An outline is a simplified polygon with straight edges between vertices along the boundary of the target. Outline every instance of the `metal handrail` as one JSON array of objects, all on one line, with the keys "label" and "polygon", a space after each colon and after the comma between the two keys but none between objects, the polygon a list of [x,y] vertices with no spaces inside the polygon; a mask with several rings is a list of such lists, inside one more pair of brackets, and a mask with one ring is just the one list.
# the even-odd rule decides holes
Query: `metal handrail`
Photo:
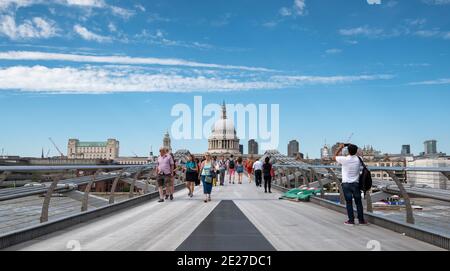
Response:
[{"label": "metal handrail", "polygon": [[[9,175],[14,172],[22,172],[57,171],[66,172],[72,170],[95,170],[95,175],[89,176],[79,177],[83,179],[83,184],[87,184],[83,192],[82,205],[80,212],[85,212],[88,208],[89,192],[93,183],[103,181],[113,182],[110,193],[110,197],[107,201],[110,205],[115,203],[114,196],[118,181],[122,178],[124,172],[130,171],[129,172],[134,175],[133,181],[131,187],[130,186],[129,198],[133,198],[134,185],[138,178],[145,172],[155,170],[157,164],[151,163],[152,164],[140,165],[86,165],[54,166],[0,166],[0,172],[3,171],[5,176]],[[42,187],[37,187],[35,189],[26,189],[22,195],[20,192],[20,188],[6,191],[4,193],[14,193],[13,197],[18,198],[30,196],[32,194],[41,194],[45,196],[42,207],[40,222],[43,223],[48,221],[50,202],[53,193],[56,191],[58,183],[63,182],[61,172],[58,176],[54,176],[50,185]],[[120,170],[117,174],[111,175],[110,178],[100,178],[99,175],[103,170]],[[178,180],[183,180],[178,175],[183,173],[176,173]],[[144,189],[144,193],[150,193],[148,189]],[[90,180],[85,178],[90,176]],[[65,180],[72,180],[70,178]],[[146,180],[147,182],[150,177]]]},{"label": "metal handrail", "polygon": [[[291,180],[284,176],[289,176],[292,170],[296,171],[303,176],[304,181],[303,185],[310,186],[314,175],[321,189],[321,197],[324,197],[323,190],[324,192],[324,183],[321,174],[315,170],[318,169],[326,169],[328,172],[320,172],[324,175],[332,175],[330,180],[329,176],[327,184],[335,182],[338,186],[339,189],[340,203],[344,204],[343,200],[344,198],[341,182],[334,171],[335,170],[343,169],[338,165],[328,165],[290,164],[274,164],[273,167],[278,170],[274,177],[274,181],[277,182],[282,183],[284,178],[286,178],[290,187]],[[434,172],[441,173],[450,180],[450,167],[383,167],[369,166],[368,169],[372,171],[384,171],[390,176],[397,186],[400,194],[405,201],[406,222],[411,224],[415,223],[413,214],[413,210],[409,194],[401,181],[394,173],[400,171],[406,172],[410,171],[419,172]],[[368,212],[373,212],[372,201],[370,193],[371,191],[366,192],[366,202],[367,200],[366,208]],[[294,179],[296,184],[298,179]],[[310,180],[308,182],[308,176]]]},{"label": "metal handrail", "polygon": [[[367,166],[368,169],[374,171],[409,171],[432,172],[449,172],[450,174],[450,167],[385,167],[371,166]],[[337,165],[314,165],[306,164],[302,165],[282,164],[276,164],[272,165],[275,167],[290,168],[300,168],[308,170],[309,168],[320,169],[341,169],[341,166]],[[1,171],[1,166],[0,169]]]},{"label": "metal handrail", "polygon": [[107,169],[138,168],[147,167],[152,168],[157,164],[151,163],[153,164],[139,165],[81,165],[59,166],[0,166],[0,172],[4,171],[11,172],[26,172],[45,171],[49,171],[72,170],[88,170]]}]

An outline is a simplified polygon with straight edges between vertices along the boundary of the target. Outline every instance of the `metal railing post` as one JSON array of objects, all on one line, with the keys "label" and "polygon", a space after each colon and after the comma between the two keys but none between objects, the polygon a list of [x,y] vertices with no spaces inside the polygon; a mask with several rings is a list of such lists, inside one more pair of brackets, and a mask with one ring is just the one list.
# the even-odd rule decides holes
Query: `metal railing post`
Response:
[{"label": "metal railing post", "polygon": [[303,173],[304,185],[306,185],[309,189],[310,185],[310,180],[308,175],[309,175],[307,170],[301,169],[302,173]]},{"label": "metal railing post", "polygon": [[300,175],[298,170],[295,170],[294,173],[295,184],[295,188],[298,188],[299,186],[299,177]]},{"label": "metal railing post", "polygon": [[50,202],[52,195],[59,181],[59,180],[63,177],[59,175],[57,176],[52,177],[52,182],[49,187],[45,195],[45,196],[42,207],[40,219],[40,223],[43,223],[48,221],[48,217]]},{"label": "metal railing post", "polygon": [[291,181],[289,177],[291,174],[291,170],[290,168],[286,168],[286,173],[285,175],[288,187],[290,189],[292,188],[291,183]]},{"label": "metal railing post", "polygon": [[345,199],[341,182],[339,180],[336,174],[331,168],[327,168],[327,171],[331,174],[333,179],[334,179],[337,186],[338,187],[339,195],[340,204],[345,204]]},{"label": "metal railing post", "polygon": [[373,213],[373,206],[371,196],[371,189],[367,190],[369,191],[366,191],[365,197],[366,201],[366,208],[367,212]]},{"label": "metal railing post", "polygon": [[448,187],[448,182],[450,179],[450,172],[440,172],[448,179],[444,181],[444,187],[440,189],[448,189],[449,185]]},{"label": "metal railing post", "polygon": [[144,194],[148,194],[149,192],[149,181],[151,178],[150,173],[148,177],[145,181],[144,186]]},{"label": "metal railing post", "polygon": [[409,196],[401,181],[398,178],[392,171],[385,170],[394,181],[399,189],[400,192],[405,202],[406,216],[406,222],[412,224],[414,224],[415,223],[413,213],[413,211]]},{"label": "metal railing post", "polygon": [[276,175],[278,175],[278,182],[280,186],[283,186],[282,181],[282,171],[281,166],[278,170]]},{"label": "metal railing post", "polygon": [[94,174],[91,180],[87,185],[85,189],[84,196],[82,200],[81,212],[87,211],[88,209],[88,205],[89,195],[92,185],[95,181],[97,177],[97,175],[103,170],[99,169],[94,173]]},{"label": "metal railing post", "polygon": [[321,195],[321,198],[324,198],[324,186],[322,181],[318,173],[311,167],[310,166],[311,177],[314,182],[314,177],[316,178],[318,182],[321,189],[320,191]]},{"label": "metal railing post", "polygon": [[11,174],[11,172],[7,171],[3,172],[0,176],[0,186]]},{"label": "metal railing post", "polygon": [[126,169],[124,167],[119,173],[119,174],[114,180],[111,188],[109,200],[109,204],[113,204],[115,201],[115,193],[117,185]]},{"label": "metal railing post", "polygon": [[143,170],[143,168],[140,168],[136,173],[132,180],[131,184],[130,185],[129,198],[133,198],[134,196],[134,190],[135,184],[137,180],[140,176]]}]

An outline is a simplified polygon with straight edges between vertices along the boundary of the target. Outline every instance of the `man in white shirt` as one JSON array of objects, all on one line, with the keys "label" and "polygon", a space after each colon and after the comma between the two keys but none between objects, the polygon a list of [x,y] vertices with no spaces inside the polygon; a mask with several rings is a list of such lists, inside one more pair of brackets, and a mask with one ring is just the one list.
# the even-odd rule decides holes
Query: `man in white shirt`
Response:
[{"label": "man in white shirt", "polygon": [[255,174],[255,183],[258,188],[258,186],[261,187],[262,185],[262,165],[263,165],[261,161],[260,160],[256,160],[253,165],[253,170]]},{"label": "man in white shirt", "polygon": [[[367,223],[364,219],[362,202],[361,193],[359,186],[359,180],[361,163],[357,155],[358,147],[352,144],[341,144],[338,148],[334,156],[335,161],[342,165],[342,186],[345,198],[348,217],[348,221],[345,222],[346,225],[354,225],[355,223],[353,204],[353,198],[356,204],[359,223],[361,225],[367,225]],[[345,156],[341,156],[341,152],[346,145],[348,150],[349,155]]]}]

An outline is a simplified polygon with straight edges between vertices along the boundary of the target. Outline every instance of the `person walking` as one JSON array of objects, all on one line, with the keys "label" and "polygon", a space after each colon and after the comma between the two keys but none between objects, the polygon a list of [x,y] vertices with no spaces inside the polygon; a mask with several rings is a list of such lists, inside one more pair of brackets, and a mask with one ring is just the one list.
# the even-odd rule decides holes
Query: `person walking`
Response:
[{"label": "person walking", "polygon": [[255,183],[257,187],[261,187],[262,181],[262,167],[263,165],[261,161],[260,160],[256,160],[253,164],[253,169],[255,176]]},{"label": "person walking", "polygon": [[201,163],[199,158],[195,158],[195,162],[197,166],[197,178],[195,182],[195,186],[199,186],[201,181],[200,170]]},{"label": "person walking", "polygon": [[200,170],[201,174],[203,189],[205,197],[204,202],[206,203],[211,200],[212,184],[212,171],[214,170],[212,161],[210,153],[206,153],[205,156],[205,160],[202,162]]},{"label": "person walking", "polygon": [[264,183],[265,193],[270,192],[268,193],[272,193],[271,190],[272,172],[272,165],[270,162],[270,158],[266,156],[265,161],[262,167],[262,171],[264,179]]},{"label": "person walking", "polygon": [[242,157],[238,157],[236,165],[236,171],[238,175],[238,183],[241,184],[242,184],[242,179],[244,171],[244,166]]},{"label": "person walking", "polygon": [[252,183],[253,175],[253,162],[254,164],[253,156],[250,156],[248,160],[246,161],[245,165],[249,181],[249,183]]},{"label": "person walking", "polygon": [[217,172],[218,174],[217,165],[217,158],[215,155],[212,159],[212,170],[211,172],[213,180],[213,186],[217,186],[218,184],[218,176]]},{"label": "person walking", "polygon": [[[358,150],[358,146],[351,144],[340,144],[334,155],[333,159],[338,163],[342,165],[342,187],[344,195],[346,202],[346,207],[347,211],[348,219],[344,224],[352,226],[355,225],[354,211],[353,206],[353,198],[356,204],[358,220],[360,225],[365,225],[369,224],[365,220],[363,211],[362,198],[359,183],[361,164],[360,158],[356,155]],[[348,156],[342,156],[342,151],[346,146],[348,151]]]},{"label": "person walking", "polygon": [[173,162],[173,172],[170,179],[170,182],[167,183],[166,188],[166,194],[165,199],[167,200],[170,196],[170,200],[173,200],[175,176],[176,174],[177,167],[174,155],[170,152],[168,148],[166,148],[165,151],[170,155]]},{"label": "person walking", "polygon": [[157,177],[157,182],[159,193],[160,198],[158,202],[164,202],[164,194],[163,189],[165,185],[167,188],[167,183],[169,183],[170,185],[171,178],[173,174],[174,164],[174,162],[171,156],[167,153],[165,148],[161,147],[159,151],[160,155],[157,160],[157,165],[156,169]]},{"label": "person walking", "polygon": [[220,186],[223,186],[225,182],[226,163],[226,162],[223,155],[217,162],[219,170],[218,176],[220,181]]},{"label": "person walking", "polygon": [[187,187],[189,191],[188,196],[192,198],[193,196],[196,181],[198,180],[198,166],[195,160],[195,158],[192,154],[188,156],[188,160],[185,166],[186,178],[186,187]]},{"label": "person walking", "polygon": [[235,156],[231,155],[229,160],[228,161],[228,165],[227,165],[229,177],[229,181],[230,185],[232,182],[234,185],[235,177],[235,162],[234,157]]}]

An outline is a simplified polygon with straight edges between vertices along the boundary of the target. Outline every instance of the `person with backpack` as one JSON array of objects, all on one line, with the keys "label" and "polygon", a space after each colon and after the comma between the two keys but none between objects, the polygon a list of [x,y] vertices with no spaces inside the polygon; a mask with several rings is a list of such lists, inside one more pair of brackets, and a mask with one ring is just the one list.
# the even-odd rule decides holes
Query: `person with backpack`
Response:
[{"label": "person with backpack", "polygon": [[224,156],[223,157],[222,155],[218,161],[217,160],[217,165],[219,170],[218,175],[220,182],[220,186],[223,186],[225,182],[226,163]]},{"label": "person with backpack", "polygon": [[244,165],[242,157],[238,157],[236,165],[236,171],[238,175],[238,183],[241,184],[242,184],[242,179],[244,171]]},{"label": "person with backpack", "polygon": [[[360,169],[362,164],[362,160],[356,155],[358,150],[358,146],[351,144],[340,144],[334,155],[334,160],[338,163],[342,165],[342,187],[346,203],[348,219],[344,224],[352,226],[355,225],[354,211],[353,206],[353,199],[354,199],[357,209],[358,220],[360,225],[368,225],[364,218],[360,182]],[[342,151],[346,146],[348,151],[348,156],[342,156]]]},{"label": "person with backpack", "polygon": [[253,156],[250,156],[248,160],[246,161],[245,166],[249,180],[249,183],[252,183],[253,175],[253,165],[254,161]]},{"label": "person with backpack", "polygon": [[234,157],[235,156],[231,155],[229,160],[228,161],[228,167],[227,165],[229,177],[229,181],[230,185],[232,182],[234,185],[235,175],[235,164]]},{"label": "person with backpack", "polygon": [[260,160],[256,160],[253,164],[253,166],[252,166],[255,176],[255,183],[257,187],[261,187],[262,181],[262,168],[263,164]]},{"label": "person with backpack", "polygon": [[186,178],[186,187],[187,187],[189,191],[188,196],[192,198],[193,196],[195,185],[196,180],[197,182],[198,176],[198,166],[195,160],[195,158],[192,154],[188,156],[188,161],[185,166]]},{"label": "person with backpack", "polygon": [[266,194],[269,190],[269,193],[273,193],[271,191],[272,172],[272,165],[270,162],[270,158],[266,156],[265,161],[262,167],[262,172],[264,180],[264,184],[265,192]]}]

